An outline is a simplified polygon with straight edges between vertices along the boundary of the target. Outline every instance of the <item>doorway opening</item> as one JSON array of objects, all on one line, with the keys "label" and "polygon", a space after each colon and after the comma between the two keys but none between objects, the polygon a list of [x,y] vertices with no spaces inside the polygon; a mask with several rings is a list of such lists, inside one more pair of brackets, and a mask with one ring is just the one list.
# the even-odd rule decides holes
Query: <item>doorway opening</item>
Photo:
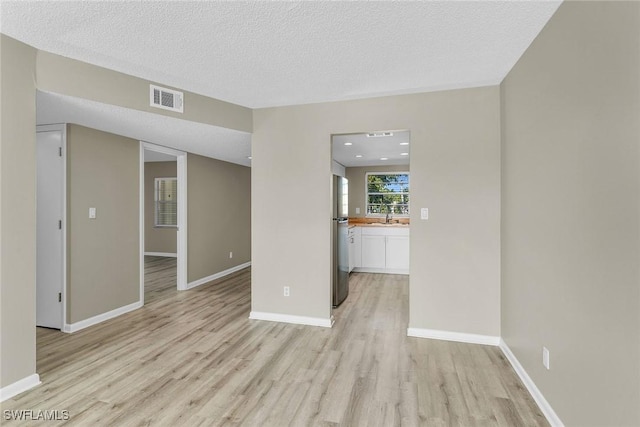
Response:
[{"label": "doorway opening", "polygon": [[[332,135],[332,175],[348,182],[348,190],[340,190],[348,195],[348,206],[333,207],[333,212],[341,209],[346,210],[348,218],[348,229],[332,237],[332,263],[333,277],[339,277],[341,272],[346,269],[349,278],[347,286],[356,288],[364,275],[397,275],[398,280],[409,275],[410,225],[410,130],[391,130]],[[332,286],[332,297],[340,286],[334,279]],[[332,190],[334,205],[337,199],[335,195],[338,189],[334,183]],[[340,309],[335,311],[338,322]],[[385,280],[391,284],[395,280]],[[358,298],[357,291],[353,298]]]},{"label": "doorway opening", "polygon": [[185,290],[187,286],[186,261],[186,241],[187,235],[186,206],[186,153],[142,141],[140,147],[140,299],[143,303],[152,301],[164,294],[176,290]]}]

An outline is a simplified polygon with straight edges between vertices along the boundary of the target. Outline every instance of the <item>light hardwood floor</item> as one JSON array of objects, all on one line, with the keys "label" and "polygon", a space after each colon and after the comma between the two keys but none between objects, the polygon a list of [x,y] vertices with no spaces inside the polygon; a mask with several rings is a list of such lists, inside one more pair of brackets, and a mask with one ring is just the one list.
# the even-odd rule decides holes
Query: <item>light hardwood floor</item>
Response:
[{"label": "light hardwood floor", "polygon": [[181,293],[170,286],[157,290],[142,309],[70,335],[38,327],[37,340],[37,370],[44,384],[2,404],[2,409],[69,410],[71,425],[136,426],[140,425],[193,426],[243,425],[268,426],[421,426],[544,426],[549,425],[498,348],[407,337],[408,283],[406,276],[363,274],[352,274],[350,296],[334,313],[337,321],[332,329],[250,320],[250,269],[245,269],[225,279]]},{"label": "light hardwood floor", "polygon": [[171,293],[177,291],[177,259],[170,257],[145,256],[145,304],[148,304],[159,298],[167,297]]}]

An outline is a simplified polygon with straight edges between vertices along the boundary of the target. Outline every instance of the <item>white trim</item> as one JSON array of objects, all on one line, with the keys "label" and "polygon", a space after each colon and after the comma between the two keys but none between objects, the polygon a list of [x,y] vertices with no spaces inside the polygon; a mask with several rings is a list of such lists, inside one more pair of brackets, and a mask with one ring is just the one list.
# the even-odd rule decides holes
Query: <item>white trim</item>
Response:
[{"label": "white trim", "polygon": [[277,313],[257,312],[251,311],[249,319],[254,320],[262,320],[278,322],[312,326],[317,326],[330,328],[333,326],[334,320],[333,316],[327,319],[323,318],[290,315]]},{"label": "white trim", "polygon": [[435,339],[442,340],[476,344],[498,346],[500,342],[500,336],[492,336],[455,332],[439,330],[416,328],[407,328],[407,336],[412,337]]},{"label": "white trim", "polygon": [[106,312],[72,324],[65,325],[63,332],[72,333],[114,318],[124,314],[142,307],[144,302],[138,300],[137,302]]},{"label": "white trim", "polygon": [[214,274],[188,283],[186,289],[188,290],[207,283],[248,267],[252,265],[250,261],[245,263],[232,267],[228,269]]},{"label": "white trim", "polygon": [[0,402],[3,402],[15,396],[39,385],[41,382],[38,374],[33,374],[7,386],[0,388]]},{"label": "white trim", "polygon": [[67,269],[67,232],[68,228],[67,211],[67,150],[67,124],[62,124],[63,140],[63,154],[62,158],[63,164],[63,192],[62,223],[63,233],[62,237],[63,243],[63,250],[62,254],[63,262],[63,286],[61,300],[62,298],[63,316],[62,327],[64,328],[68,326],[67,319],[67,288],[68,284]]},{"label": "white trim", "polygon": [[359,267],[354,267],[352,271],[355,272],[369,273],[380,274],[388,274],[409,275],[411,271],[404,269],[393,269],[381,268]]},{"label": "white trim", "polygon": [[185,152],[146,142],[140,140],[140,196],[139,194],[140,212],[139,226],[140,240],[139,260],[140,266],[140,302],[144,304],[144,231],[144,151],[147,150],[162,153],[176,157],[177,165],[178,191],[178,224],[176,232],[177,246],[177,290],[188,290],[187,273],[187,172],[187,153]]},{"label": "white trim", "polygon": [[145,221],[144,217],[145,215],[145,202],[144,198],[145,192],[145,179],[144,144],[141,140],[139,147],[139,300],[143,306],[144,304],[144,274],[145,270],[144,259],[145,237],[145,227],[144,229]]},{"label": "white trim", "polygon": [[563,423],[541,392],[527,373],[523,367],[502,338],[500,338],[499,346],[502,351],[529,392],[552,427],[564,427]]},{"label": "white trim", "polygon": [[144,252],[144,255],[147,256],[169,257],[172,257],[177,258],[177,253],[156,252]]},{"label": "white trim", "polygon": [[188,193],[187,155],[184,151],[181,155],[177,156],[178,197],[178,218],[177,241],[177,290],[183,290],[187,289],[188,281],[187,258],[188,260],[188,219],[187,221],[188,205],[187,201]]},{"label": "white trim", "polygon": [[43,132],[57,131],[61,132],[62,158],[62,219],[62,285],[61,294],[62,310],[61,329],[67,328],[67,300],[66,296],[67,292],[67,131],[67,123],[60,123],[56,124],[36,125],[36,133]]}]

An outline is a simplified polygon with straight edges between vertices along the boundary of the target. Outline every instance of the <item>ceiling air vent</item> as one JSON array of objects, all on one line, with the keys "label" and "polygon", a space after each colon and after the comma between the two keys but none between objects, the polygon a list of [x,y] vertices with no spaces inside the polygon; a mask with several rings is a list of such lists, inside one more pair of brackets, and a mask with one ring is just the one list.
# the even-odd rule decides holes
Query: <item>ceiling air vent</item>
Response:
[{"label": "ceiling air vent", "polygon": [[181,92],[153,85],[150,85],[150,106],[159,108],[176,112],[183,113],[183,92]]},{"label": "ceiling air vent", "polygon": [[367,133],[367,137],[388,137],[393,136],[393,133],[391,132],[374,132],[372,133]]}]

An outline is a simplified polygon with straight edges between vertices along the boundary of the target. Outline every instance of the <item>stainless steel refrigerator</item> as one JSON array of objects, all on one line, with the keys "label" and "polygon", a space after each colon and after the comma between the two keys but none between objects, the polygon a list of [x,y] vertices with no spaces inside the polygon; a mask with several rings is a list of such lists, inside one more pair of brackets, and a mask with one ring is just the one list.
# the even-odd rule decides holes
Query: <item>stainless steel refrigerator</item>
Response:
[{"label": "stainless steel refrigerator", "polygon": [[342,303],[347,297],[349,292],[349,269],[348,224],[348,181],[346,178],[334,175],[333,180],[333,261],[333,306],[336,307]]}]

